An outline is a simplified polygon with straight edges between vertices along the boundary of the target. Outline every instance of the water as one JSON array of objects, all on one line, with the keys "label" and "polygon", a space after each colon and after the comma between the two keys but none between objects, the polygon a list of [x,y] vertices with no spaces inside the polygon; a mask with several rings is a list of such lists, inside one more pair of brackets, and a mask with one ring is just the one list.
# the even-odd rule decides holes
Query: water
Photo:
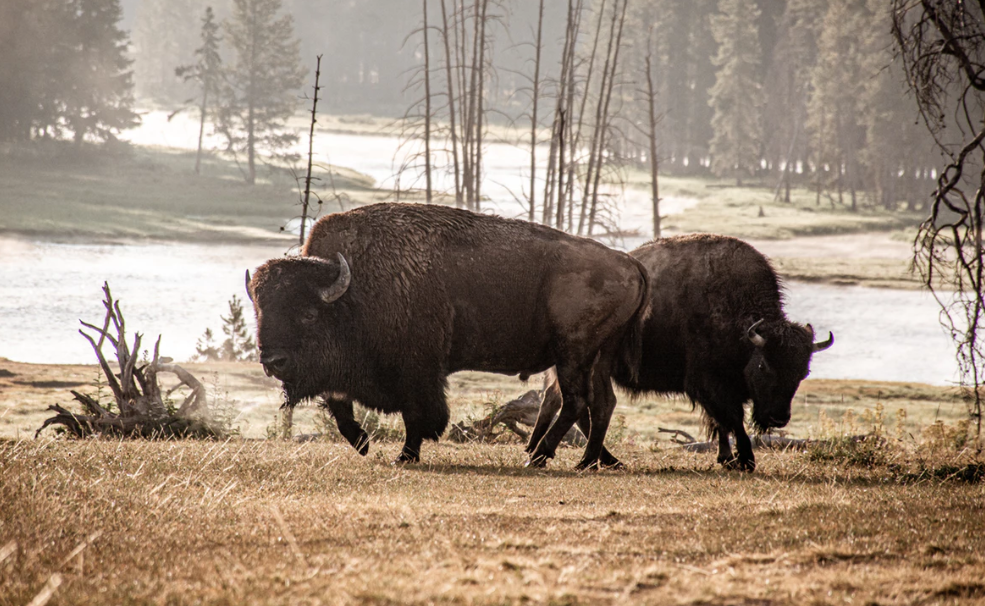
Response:
[{"label": "water", "polygon": [[[0,356],[23,362],[48,363],[94,363],[91,347],[78,333],[80,319],[99,325],[103,318],[101,285],[106,280],[120,302],[130,330],[144,333],[144,347],[151,348],[158,334],[163,334],[161,352],[182,362],[194,354],[196,342],[207,326],[220,336],[220,315],[227,313],[227,302],[234,293],[244,300],[244,271],[283,254],[285,248],[273,245],[128,244],[116,245],[64,244],[0,238]],[[836,334],[836,346],[814,358],[812,377],[925,382],[939,385],[955,380],[953,355],[949,339],[938,324],[938,306],[927,292],[791,283],[787,284],[787,311],[792,320],[812,323],[823,339],[829,329]]]},{"label": "water", "polygon": [[245,271],[285,252],[283,247],[264,245],[128,244],[120,245],[62,244],[0,237],[0,357],[35,363],[95,363],[91,346],[78,332],[80,319],[101,326],[104,316],[102,285],[107,281],[125,316],[130,340],[135,330],[144,334],[143,347],[151,350],[158,335],[162,335],[161,354],[185,361],[195,354],[196,341],[209,326],[221,341],[221,315],[228,314],[228,301],[234,294],[245,301]]},{"label": "water", "polygon": [[[62,244],[0,237],[0,356],[24,362],[51,363],[93,363],[92,347],[77,333],[80,318],[99,325],[104,317],[101,286],[108,281],[126,316],[129,330],[144,333],[144,347],[151,347],[158,334],[163,334],[161,352],[182,362],[194,354],[196,341],[208,326],[221,338],[221,314],[227,313],[227,302],[234,293],[244,299],[243,272],[285,252],[283,245],[133,244]],[[939,307],[927,292],[791,283],[787,287],[787,311],[792,320],[812,323],[821,336],[831,329],[836,335],[835,347],[815,357],[812,377],[948,383],[956,379],[952,345],[939,323]],[[381,187],[392,187],[394,169],[416,150],[400,147],[398,139],[389,137],[317,133],[316,140],[317,161],[346,166],[373,177]],[[495,142],[485,149],[485,191],[491,198],[483,203],[488,211],[511,217],[527,215],[524,206],[516,200],[529,185],[529,157],[527,149]],[[141,127],[125,133],[131,142],[193,149],[198,142],[195,116],[180,114],[169,122],[164,111],[145,113]],[[625,233],[607,242],[626,251],[640,245],[651,221],[647,192],[627,190],[618,224]],[[687,199],[666,199],[661,203],[664,214],[678,213],[697,202]],[[451,189],[450,176],[437,174],[437,188]],[[402,187],[408,187],[414,171],[404,172]]]}]

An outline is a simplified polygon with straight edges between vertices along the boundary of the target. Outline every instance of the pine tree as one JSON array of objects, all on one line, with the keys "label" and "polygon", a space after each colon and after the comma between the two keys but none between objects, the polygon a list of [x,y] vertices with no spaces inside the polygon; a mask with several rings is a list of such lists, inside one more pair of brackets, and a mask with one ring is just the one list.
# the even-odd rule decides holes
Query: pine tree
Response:
[{"label": "pine tree", "polygon": [[815,157],[815,169],[818,173],[818,197],[822,188],[821,169],[827,166],[838,192],[839,201],[843,202],[843,193],[846,185],[851,193],[851,209],[857,209],[857,190],[860,185],[859,151],[864,143],[865,132],[861,120],[860,102],[864,81],[861,70],[862,47],[870,17],[864,4],[853,0],[830,0],[828,9],[822,24],[818,45],[818,61],[812,73],[812,93],[808,107],[807,129],[811,136]]},{"label": "pine tree", "polygon": [[134,67],[134,77],[137,96],[168,103],[180,103],[195,93],[191,85],[183,85],[175,81],[175,71],[178,66],[194,62],[193,50],[198,40],[196,27],[201,4],[201,0],[143,0],[139,5],[132,33],[135,60]]},{"label": "pine tree", "polygon": [[777,39],[766,81],[766,95],[764,117],[764,130],[767,135],[767,155],[775,169],[783,171],[781,184],[784,188],[783,200],[790,203],[791,174],[798,161],[807,162],[809,149],[809,138],[802,127],[806,119],[811,71],[817,60],[817,42],[819,31],[827,6],[825,0],[790,0],[779,22]]},{"label": "pine tree", "polygon": [[200,361],[216,361],[222,358],[221,352],[214,340],[214,335],[210,328],[207,328],[203,334],[198,340],[196,346],[196,354],[195,358]]},{"label": "pine tree", "polygon": [[932,141],[919,121],[917,110],[906,91],[906,77],[891,51],[892,36],[890,7],[881,0],[868,0],[870,18],[862,44],[861,70],[863,75],[860,102],[860,122],[865,126],[865,142],[860,154],[860,160],[866,171],[866,178],[877,203],[890,210],[895,210],[899,201],[905,199],[910,210],[924,194],[916,180],[916,172],[920,167],[933,165],[930,145]]},{"label": "pine tree", "polygon": [[223,332],[227,337],[221,347],[221,358],[229,361],[256,360],[256,346],[249,332],[244,316],[243,305],[237,296],[233,295],[229,302],[229,316],[221,316],[223,323]]},{"label": "pine tree", "polygon": [[127,56],[128,36],[117,26],[123,14],[118,0],[72,0],[70,4],[73,14],[70,67],[67,76],[69,80],[61,91],[63,102],[61,118],[72,132],[76,142],[81,142],[90,135],[102,140],[114,140],[116,132],[137,125],[138,117],[132,110],[133,105],[131,60]]},{"label": "pine tree", "polygon": [[720,14],[712,17],[712,32],[720,47],[714,62],[718,68],[715,85],[711,89],[711,106],[714,112],[711,122],[713,135],[710,146],[711,170],[719,176],[734,176],[739,185],[744,174],[752,174],[759,167],[762,136],[760,114],[763,96],[760,80],[760,46],[756,24],[760,15],[755,0],[721,0],[719,4]]},{"label": "pine tree", "polygon": [[284,131],[285,122],[296,110],[295,92],[303,85],[305,70],[300,63],[300,43],[294,36],[293,18],[289,15],[278,17],[281,7],[281,0],[234,0],[235,5],[232,17],[225,25],[227,41],[236,55],[235,63],[227,70],[227,86],[224,90],[222,107],[220,111],[220,128],[227,140],[230,151],[245,152],[247,156],[246,182],[255,184],[257,155],[260,150],[274,152],[284,148],[297,140],[297,135]]},{"label": "pine tree", "polygon": [[206,10],[202,21],[201,34],[202,46],[195,50],[198,60],[196,64],[181,66],[175,69],[175,74],[187,80],[193,80],[199,83],[201,98],[199,107],[200,119],[200,124],[196,157],[195,172],[200,173],[201,160],[204,132],[209,100],[217,98],[222,75],[222,63],[219,51],[220,38],[218,34],[218,28],[211,5]]}]

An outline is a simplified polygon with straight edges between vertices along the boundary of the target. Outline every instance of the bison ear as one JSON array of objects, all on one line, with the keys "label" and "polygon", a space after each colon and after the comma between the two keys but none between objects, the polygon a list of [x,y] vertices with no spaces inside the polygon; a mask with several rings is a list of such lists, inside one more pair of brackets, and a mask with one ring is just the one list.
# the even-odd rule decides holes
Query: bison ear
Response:
[{"label": "bison ear", "polygon": [[342,296],[348,289],[351,279],[351,273],[347,262],[341,253],[337,253],[339,265],[339,273],[337,279],[331,286],[318,289],[319,296],[324,303],[331,304]]},{"label": "bison ear", "polygon": [[250,287],[251,281],[251,277],[250,272],[247,268],[245,275],[245,285],[247,294],[250,301],[253,302],[253,295]]},{"label": "bison ear", "polygon": [[760,319],[752,324],[746,331],[746,335],[749,340],[755,347],[760,348],[764,347],[767,340],[756,332],[756,327],[763,323],[765,319]]}]

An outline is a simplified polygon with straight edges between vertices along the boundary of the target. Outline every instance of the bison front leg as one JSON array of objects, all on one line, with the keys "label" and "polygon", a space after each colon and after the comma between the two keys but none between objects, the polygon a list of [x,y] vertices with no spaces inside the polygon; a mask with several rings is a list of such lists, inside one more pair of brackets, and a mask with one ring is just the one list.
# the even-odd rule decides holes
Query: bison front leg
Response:
[{"label": "bison front leg", "polygon": [[415,463],[420,462],[420,450],[424,439],[437,441],[446,429],[449,419],[449,413],[445,396],[443,383],[439,382],[431,390],[421,386],[417,389],[416,398],[407,400],[407,404],[402,412],[406,434],[406,440],[401,452],[394,463]]},{"label": "bison front leg", "polygon": [[331,394],[324,394],[323,399],[323,405],[329,409],[337,424],[340,433],[363,457],[368,453],[370,440],[368,435],[359,423],[355,420],[352,400],[345,398],[341,399]]},{"label": "bison front leg", "polygon": [[737,455],[734,466],[729,467],[743,471],[752,472],[756,469],[756,464],[751,441],[741,421],[737,426],[733,428],[733,433],[735,437]]}]

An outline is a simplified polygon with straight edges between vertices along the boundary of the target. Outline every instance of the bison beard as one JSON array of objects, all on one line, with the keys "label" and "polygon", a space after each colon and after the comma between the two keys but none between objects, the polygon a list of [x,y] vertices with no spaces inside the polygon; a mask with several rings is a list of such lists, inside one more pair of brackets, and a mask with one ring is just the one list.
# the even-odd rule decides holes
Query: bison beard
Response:
[{"label": "bison beard", "polygon": [[326,399],[345,437],[364,454],[365,434],[352,417],[352,400],[377,411],[402,414],[408,436],[398,461],[417,461],[423,439],[436,439],[445,431],[449,416],[445,394],[446,376],[461,369],[527,375],[556,366],[564,399],[558,419],[533,449],[531,462],[541,465],[554,455],[557,445],[575,421],[590,437],[580,467],[619,464],[602,445],[615,402],[609,378],[617,357],[631,370],[639,359],[640,333],[647,310],[648,279],[642,266],[630,257],[596,243],[538,225],[438,206],[378,204],[322,218],[314,227],[300,257],[266,262],[246,284],[256,311],[258,344],[264,368],[283,382],[287,406],[329,391],[345,395]]},{"label": "bison beard", "polygon": [[[787,321],[783,310],[780,283],[768,260],[749,245],[737,239],[714,235],[696,235],[666,238],[645,244],[630,253],[648,270],[651,283],[651,312],[642,329],[642,351],[638,371],[617,363],[612,376],[616,383],[634,394],[657,393],[684,393],[704,410],[712,435],[719,438],[718,462],[726,467],[752,471],[756,468],[752,445],[744,427],[744,403],[753,400],[752,424],[761,431],[786,425],[791,415],[791,401],[802,379],[807,376],[812,354],[832,346],[833,336],[823,343],[814,343],[814,329]],[[546,389],[535,434],[548,424],[561,404],[556,389]],[[734,435],[737,455],[733,454],[728,435]]]}]

